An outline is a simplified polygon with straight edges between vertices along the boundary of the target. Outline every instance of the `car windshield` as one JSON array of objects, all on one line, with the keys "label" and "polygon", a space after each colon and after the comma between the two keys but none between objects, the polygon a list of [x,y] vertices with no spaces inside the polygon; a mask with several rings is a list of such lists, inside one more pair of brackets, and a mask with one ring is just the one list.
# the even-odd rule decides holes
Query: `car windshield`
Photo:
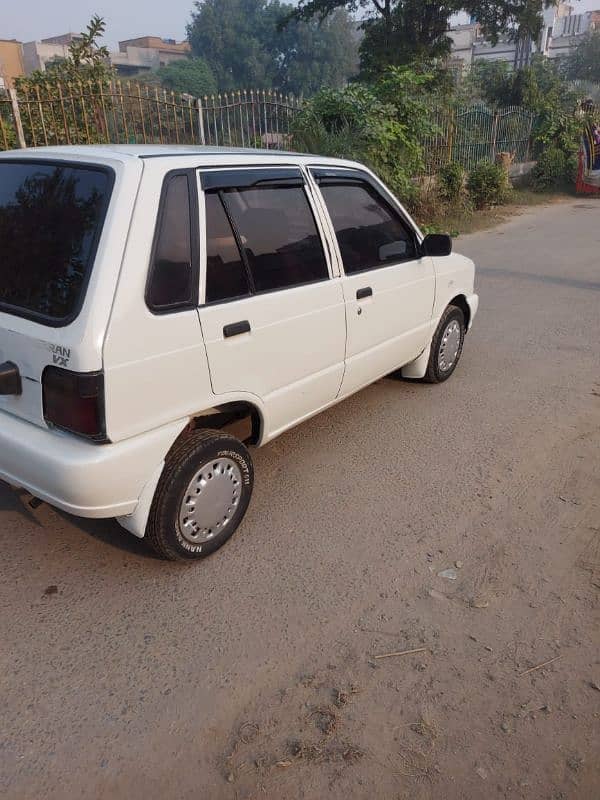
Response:
[{"label": "car windshield", "polygon": [[24,161],[0,161],[0,310],[55,325],[66,324],[76,316],[81,306],[110,195],[112,183],[112,172],[95,167]]}]

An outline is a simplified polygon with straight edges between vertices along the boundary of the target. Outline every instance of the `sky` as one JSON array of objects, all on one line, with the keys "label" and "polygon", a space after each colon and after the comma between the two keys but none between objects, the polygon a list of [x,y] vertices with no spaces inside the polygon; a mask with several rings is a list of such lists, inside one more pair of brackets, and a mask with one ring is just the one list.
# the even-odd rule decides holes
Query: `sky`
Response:
[{"label": "sky", "polygon": [[[190,18],[194,0],[123,0],[53,0],[46,2],[39,0],[4,0],[0,18],[0,39],[17,39],[24,42],[58,35],[69,31],[78,32],[84,27],[95,12],[104,17],[107,24],[105,42],[111,50],[117,49],[117,41],[139,36],[153,35],[180,40],[184,38],[186,25]],[[575,0],[574,5],[577,12],[600,8],[600,0]]]}]

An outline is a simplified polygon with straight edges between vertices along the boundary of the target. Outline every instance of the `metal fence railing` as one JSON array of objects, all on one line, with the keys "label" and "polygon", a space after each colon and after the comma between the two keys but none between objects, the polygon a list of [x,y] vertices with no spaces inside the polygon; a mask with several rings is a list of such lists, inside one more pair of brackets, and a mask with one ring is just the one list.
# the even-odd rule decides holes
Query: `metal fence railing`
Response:
[{"label": "metal fence railing", "polygon": [[424,139],[423,143],[426,172],[435,173],[440,167],[449,162],[459,162],[467,171],[482,161],[495,161],[498,154],[502,152],[511,152],[516,163],[529,161],[531,157],[531,142],[535,113],[520,107],[510,107],[494,111],[482,103],[469,106],[434,110],[432,114],[432,134]]},{"label": "metal fence railing", "polygon": [[[53,84],[28,90],[0,92],[0,149],[46,145],[101,143],[131,143],[196,144],[289,149],[293,147],[292,121],[302,106],[302,99],[272,91],[238,91],[197,98],[138,83],[115,81],[109,84]],[[495,111],[482,104],[468,106],[435,108],[431,112],[431,133],[422,139],[426,172],[434,173],[444,164],[454,160],[469,170],[481,161],[494,161],[500,152],[510,152],[518,163],[531,158],[531,138],[535,115],[518,106]]]},{"label": "metal fence railing", "polygon": [[229,146],[286,147],[289,141],[291,120],[300,107],[301,99],[272,91],[254,90],[233,92],[199,98],[137,83],[116,81],[109,84],[55,84],[24,91],[11,90],[0,96],[0,149],[48,145],[103,143],[151,143],[224,145]]}]

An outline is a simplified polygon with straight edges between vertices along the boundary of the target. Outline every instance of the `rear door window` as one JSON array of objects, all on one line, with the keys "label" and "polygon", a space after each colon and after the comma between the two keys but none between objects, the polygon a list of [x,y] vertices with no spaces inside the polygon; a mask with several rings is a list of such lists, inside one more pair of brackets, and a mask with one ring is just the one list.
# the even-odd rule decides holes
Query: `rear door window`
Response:
[{"label": "rear door window", "polygon": [[207,272],[206,277],[206,303],[217,302],[263,292],[275,291],[329,279],[329,272],[321,238],[305,189],[301,172],[297,169],[257,169],[205,173],[202,178],[206,205]]},{"label": "rear door window", "polygon": [[66,325],[76,317],[82,305],[112,189],[114,176],[111,170],[89,166],[69,165],[49,162],[15,161],[0,161],[0,310],[55,326]]}]

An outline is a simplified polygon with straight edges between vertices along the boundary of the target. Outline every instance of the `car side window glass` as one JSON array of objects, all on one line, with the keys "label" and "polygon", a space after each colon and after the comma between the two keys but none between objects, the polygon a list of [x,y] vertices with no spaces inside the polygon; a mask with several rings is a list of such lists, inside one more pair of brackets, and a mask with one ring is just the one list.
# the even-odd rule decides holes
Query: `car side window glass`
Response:
[{"label": "car side window glass", "polygon": [[345,272],[349,274],[388,265],[417,257],[414,238],[399,215],[379,194],[375,188],[364,182],[326,180],[320,183],[320,188],[335,230],[344,266]]},{"label": "car side window glass", "polygon": [[303,186],[287,186],[267,185],[244,188],[226,188],[220,193],[236,231],[250,275],[253,291],[259,292],[276,290],[327,279],[329,275],[322,242]]},{"label": "car side window glass", "polygon": [[206,285],[206,302],[211,303],[248,295],[250,291],[248,276],[232,229],[224,208],[221,197],[218,193],[207,193],[205,197],[206,211],[206,238],[207,260]]},{"label": "car side window glass", "polygon": [[158,225],[158,234],[155,245],[150,280],[147,292],[147,302],[151,309],[158,312],[177,309],[192,304],[194,299],[192,257],[191,217],[188,179],[186,175],[176,175],[169,178],[164,192]]}]

